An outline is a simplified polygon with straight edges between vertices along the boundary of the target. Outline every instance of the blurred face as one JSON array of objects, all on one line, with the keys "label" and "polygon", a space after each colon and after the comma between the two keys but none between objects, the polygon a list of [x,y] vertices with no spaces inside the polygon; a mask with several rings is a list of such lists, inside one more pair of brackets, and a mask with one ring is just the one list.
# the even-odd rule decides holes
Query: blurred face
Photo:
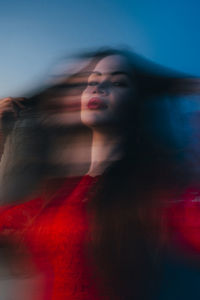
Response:
[{"label": "blurred face", "polygon": [[131,79],[131,71],[128,63],[125,57],[118,55],[111,55],[113,56],[108,56],[99,61],[89,76],[87,86],[85,90],[83,91],[81,99],[81,119],[83,123],[89,127],[94,127],[98,126],[111,125],[111,124],[116,125],[119,121],[121,117],[122,113],[124,109],[133,98],[135,93],[135,88]]},{"label": "blurred face", "polygon": [[41,108],[43,119],[43,124],[47,126],[53,126],[71,127],[78,126],[82,124],[80,116],[81,104],[81,95],[87,83],[87,77],[79,75],[67,79],[67,82],[64,81],[58,84],[50,94],[47,100],[43,103]]}]

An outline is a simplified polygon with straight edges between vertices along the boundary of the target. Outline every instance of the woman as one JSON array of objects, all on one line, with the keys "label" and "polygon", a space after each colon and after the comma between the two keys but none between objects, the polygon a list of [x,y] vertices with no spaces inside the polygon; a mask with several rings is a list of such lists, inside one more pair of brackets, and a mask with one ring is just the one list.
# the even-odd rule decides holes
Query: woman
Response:
[{"label": "woman", "polygon": [[[175,189],[181,188],[187,181],[187,176],[177,162],[181,158],[180,147],[170,138],[168,146],[156,142],[156,136],[149,126],[155,117],[154,110],[150,111],[151,103],[154,99],[160,102],[163,98],[180,94],[197,92],[190,84],[195,80],[173,73],[167,72],[136,55],[116,50],[107,50],[84,56],[91,59],[89,65],[68,79],[80,77],[84,79],[84,86],[86,78],[79,75],[89,74],[86,86],[81,96],[81,119],[84,127],[73,123],[72,128],[79,127],[78,138],[81,129],[88,127],[92,131],[91,163],[86,175],[76,176],[67,169],[66,175],[67,179],[50,180],[44,181],[45,178],[55,176],[55,168],[46,168],[46,151],[58,132],[62,132],[67,139],[70,125],[63,124],[64,118],[59,118],[60,109],[48,105],[55,99],[54,91],[60,91],[57,86],[32,99],[33,107],[21,113],[21,122],[30,118],[30,114],[39,112],[39,117],[32,118],[31,126],[25,126],[25,132],[33,135],[35,140],[23,153],[37,150],[38,156],[32,156],[31,168],[24,172],[25,176],[20,178],[22,203],[2,207],[0,226],[2,241],[12,244],[23,253],[28,253],[33,266],[42,277],[43,286],[42,297],[49,299],[147,299],[155,296],[159,272],[159,256],[160,240],[163,236],[158,211],[160,212],[160,198],[167,197],[166,191],[174,186],[174,179],[179,175],[184,175],[176,183]],[[1,177],[6,187],[3,194],[10,202],[20,198],[18,181],[12,184],[13,168],[7,164],[10,156],[5,152],[2,162]],[[12,140],[12,135],[17,138],[17,129],[24,127],[16,123],[8,145]],[[31,172],[32,177],[28,178],[29,187],[24,187],[24,181]],[[36,190],[40,196],[34,197],[35,188],[39,182],[41,188]],[[21,174],[22,160],[18,165],[17,174]],[[63,173],[57,173],[58,177],[63,177]],[[60,125],[61,121],[63,126],[55,126],[55,122]],[[86,146],[86,153],[91,150]],[[88,153],[85,160],[88,164]],[[31,166],[29,158],[27,165]],[[66,108],[66,115],[70,112]],[[66,159],[68,163],[70,156]],[[27,201],[25,195],[29,196]]]}]

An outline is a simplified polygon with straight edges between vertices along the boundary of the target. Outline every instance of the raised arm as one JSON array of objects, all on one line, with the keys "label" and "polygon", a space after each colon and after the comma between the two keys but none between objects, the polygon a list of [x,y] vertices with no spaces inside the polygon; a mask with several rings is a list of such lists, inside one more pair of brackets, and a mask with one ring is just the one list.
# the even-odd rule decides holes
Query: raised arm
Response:
[{"label": "raised arm", "polygon": [[15,121],[16,121],[19,116],[19,112],[26,107],[24,105],[25,98],[17,98],[7,97],[5,98],[0,99],[0,159],[2,157],[5,141],[7,136],[12,129]]}]

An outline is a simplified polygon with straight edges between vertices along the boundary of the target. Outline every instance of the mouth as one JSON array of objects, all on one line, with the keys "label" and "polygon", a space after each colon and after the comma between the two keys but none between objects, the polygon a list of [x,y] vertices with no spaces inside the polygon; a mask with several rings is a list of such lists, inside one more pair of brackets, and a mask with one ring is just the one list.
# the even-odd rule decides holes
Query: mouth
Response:
[{"label": "mouth", "polygon": [[95,97],[93,98],[91,98],[88,103],[87,105],[88,109],[93,110],[103,110],[107,108],[108,106],[102,99]]}]

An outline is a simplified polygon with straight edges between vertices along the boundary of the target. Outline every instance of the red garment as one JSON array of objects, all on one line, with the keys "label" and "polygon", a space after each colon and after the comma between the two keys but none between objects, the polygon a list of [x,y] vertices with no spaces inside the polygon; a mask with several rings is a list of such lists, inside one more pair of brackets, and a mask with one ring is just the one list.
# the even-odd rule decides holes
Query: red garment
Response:
[{"label": "red garment", "polygon": [[85,252],[85,244],[87,240],[88,226],[88,222],[86,206],[87,202],[88,191],[97,180],[97,177],[84,176],[84,178],[68,179],[65,183],[51,200],[41,197],[18,205],[12,206],[2,209],[0,217],[0,238],[5,237],[15,241],[16,245],[24,244],[31,254],[32,260],[40,273],[44,274],[46,287],[44,300],[95,300],[100,299],[96,290],[92,277],[92,267],[88,262]]},{"label": "red garment", "polygon": [[164,209],[164,217],[166,221],[167,227],[170,237],[170,242],[173,243],[183,250],[185,253],[190,255],[194,254],[196,258],[200,255],[200,191],[193,189],[188,189],[182,197],[174,201],[169,201],[167,206]]},{"label": "red garment", "polygon": [[[93,280],[93,267],[89,262],[85,251],[86,249],[88,226],[87,203],[90,189],[97,181],[99,177],[93,178],[89,176],[67,179],[56,192],[52,197],[51,184],[47,185],[48,191],[39,198],[20,204],[2,208],[0,215],[0,243],[3,238],[11,241],[16,248],[21,246],[25,248],[31,256],[30,261],[37,269],[38,273],[43,274],[43,293],[42,300],[102,300],[109,299],[109,291],[106,295],[100,296]],[[167,229],[170,233],[172,240],[183,247],[193,249],[200,253],[200,204],[198,195],[190,190],[181,201],[169,202],[164,209],[163,216],[167,224]],[[51,195],[50,199],[47,195]]]}]

